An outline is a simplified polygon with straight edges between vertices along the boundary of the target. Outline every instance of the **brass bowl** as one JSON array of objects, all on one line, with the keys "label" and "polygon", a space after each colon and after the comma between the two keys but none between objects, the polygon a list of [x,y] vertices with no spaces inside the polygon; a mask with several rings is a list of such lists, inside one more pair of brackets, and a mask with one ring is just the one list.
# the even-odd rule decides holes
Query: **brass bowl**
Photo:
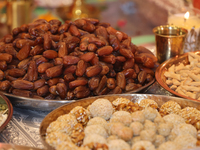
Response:
[{"label": "brass bowl", "polygon": [[[0,132],[3,130],[10,121],[12,117],[13,113],[13,107],[11,103],[7,97],[2,94],[0,94],[0,105],[4,105],[2,106],[7,107],[5,108],[9,110],[5,113],[7,113],[7,117],[3,124],[0,126]],[[1,111],[1,107],[0,109]]]},{"label": "brass bowl", "polygon": [[59,116],[69,113],[73,108],[77,106],[81,106],[85,108],[94,102],[96,99],[101,98],[105,98],[112,102],[113,101],[117,98],[122,97],[126,98],[130,100],[135,103],[137,102],[138,103],[143,99],[151,99],[155,101],[158,105],[159,107],[166,102],[170,100],[177,102],[182,108],[190,106],[190,107],[194,107],[200,110],[200,102],[191,101],[186,99],[176,97],[160,95],[144,94],[115,94],[111,95],[105,95],[93,97],[86,98],[81,100],[77,100],[76,102],[69,103],[62,106],[54,110],[47,115],[43,120],[40,125],[40,134],[41,140],[44,145],[47,149],[54,149],[54,148],[50,146],[46,141],[45,143],[46,132],[47,128],[51,122],[55,121]]},{"label": "brass bowl", "polygon": [[[171,93],[175,95],[183,98],[190,99],[190,100],[199,102],[199,100],[188,97],[180,94],[169,88],[169,87],[166,83],[166,76],[165,78],[164,74],[168,69],[170,67],[174,64],[177,65],[181,63],[184,63],[182,64],[187,65],[189,63],[188,58],[188,53],[185,53],[185,54],[178,56],[172,58],[164,62],[156,69],[155,76],[158,83],[165,89]],[[200,51],[196,51],[193,53],[200,55]]]}]

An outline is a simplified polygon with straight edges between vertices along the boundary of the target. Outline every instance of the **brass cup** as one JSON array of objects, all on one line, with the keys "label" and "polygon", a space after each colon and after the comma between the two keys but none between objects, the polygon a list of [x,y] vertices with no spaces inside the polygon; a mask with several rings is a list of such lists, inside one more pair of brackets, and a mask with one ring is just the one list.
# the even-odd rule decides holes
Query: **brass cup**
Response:
[{"label": "brass cup", "polygon": [[184,53],[184,49],[185,39],[188,32],[187,29],[171,25],[162,25],[157,27],[156,26],[153,30],[154,35],[155,33],[156,47],[156,55],[158,59],[158,62],[161,63],[170,58],[173,57],[180,55]]}]

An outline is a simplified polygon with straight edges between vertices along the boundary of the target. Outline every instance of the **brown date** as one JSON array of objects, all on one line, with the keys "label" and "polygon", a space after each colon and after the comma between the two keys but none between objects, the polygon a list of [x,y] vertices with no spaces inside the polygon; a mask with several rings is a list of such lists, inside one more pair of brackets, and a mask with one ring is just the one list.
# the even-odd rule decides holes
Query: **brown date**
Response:
[{"label": "brown date", "polygon": [[84,98],[90,95],[90,91],[89,88],[88,88],[84,86],[79,86],[75,88],[73,93],[74,93],[77,98]]},{"label": "brown date", "polygon": [[31,95],[33,95],[31,91],[27,90],[15,89],[13,89],[12,92],[14,95],[25,97],[29,97],[29,98],[33,96]]},{"label": "brown date", "polygon": [[67,95],[67,86],[63,83],[59,83],[56,85],[56,89],[59,94],[59,96],[62,98],[60,99],[65,99]]},{"label": "brown date", "polygon": [[63,57],[68,54],[68,51],[67,46],[65,42],[60,42],[59,44],[58,57]]},{"label": "brown date", "polygon": [[93,52],[95,52],[97,50],[97,46],[95,44],[91,43],[90,44],[89,43],[87,47],[88,51]]},{"label": "brown date", "polygon": [[90,90],[94,91],[93,90],[97,89],[97,88],[99,85],[100,80],[99,77],[93,77],[88,81],[88,85],[90,89]]},{"label": "brown date", "polygon": [[132,78],[132,77],[135,72],[135,70],[130,68],[131,69],[125,69],[121,72],[124,73],[125,77],[128,78]]},{"label": "brown date", "polygon": [[45,85],[37,89],[37,95],[42,97],[47,95],[49,91],[49,86],[47,85]]},{"label": "brown date", "polygon": [[108,66],[107,65],[103,65],[102,68],[102,72],[101,70],[100,75],[105,75],[110,72],[108,71],[110,70]]},{"label": "brown date", "polygon": [[7,70],[7,65],[6,61],[0,61],[0,69],[4,71]]},{"label": "brown date", "polygon": [[75,80],[75,78],[72,73],[67,73],[66,75],[65,73],[64,79],[66,82],[70,82],[74,80]]},{"label": "brown date", "polygon": [[134,53],[133,55],[132,51],[129,50],[124,48],[120,48],[119,50],[120,54],[127,58],[131,58],[129,59],[134,58]]},{"label": "brown date", "polygon": [[4,75],[5,75],[3,71],[1,69],[0,72],[0,81],[4,79]]},{"label": "brown date", "polygon": [[108,55],[112,53],[113,49],[111,46],[105,46],[100,48],[96,51],[99,56]]},{"label": "brown date", "polygon": [[35,45],[35,41],[28,39],[20,39],[16,41],[16,47],[21,49],[23,47],[28,44],[28,45],[33,46]]},{"label": "brown date", "polygon": [[94,58],[89,62],[93,65],[98,65],[99,63],[99,57],[95,55]]},{"label": "brown date", "polygon": [[77,65],[76,74],[76,76],[81,76],[79,77],[83,76],[86,70],[87,65],[85,61],[84,60],[80,60]]},{"label": "brown date", "polygon": [[8,70],[8,75],[9,75],[16,78],[24,76],[26,73],[27,72],[23,69],[15,68],[11,69]]},{"label": "brown date", "polygon": [[64,75],[68,73],[72,73],[72,74],[76,72],[76,70],[77,66],[75,65],[71,65],[65,69],[63,75],[64,73]]},{"label": "brown date", "polygon": [[107,81],[107,87],[110,89],[114,89],[116,86],[115,79],[113,78],[108,78]]},{"label": "brown date", "polygon": [[36,64],[36,62],[32,60],[29,65],[27,73],[28,75],[28,80],[31,81],[36,81],[38,78],[38,72]]},{"label": "brown date", "polygon": [[93,52],[88,52],[80,56],[80,59],[84,60],[85,62],[89,62],[90,61],[95,57],[95,53]]},{"label": "brown date", "polygon": [[12,86],[13,87],[18,89],[27,90],[32,90],[34,88],[34,84],[32,82],[24,80],[16,79],[18,80],[15,80],[11,82]]},{"label": "brown date", "polygon": [[126,79],[124,73],[120,72],[118,72],[116,76],[116,80],[117,86],[121,87],[120,88],[124,90],[126,85]]},{"label": "brown date", "polygon": [[86,20],[82,19],[78,19],[74,21],[74,23],[78,28],[82,28],[82,26],[86,24]]},{"label": "brown date", "polygon": [[95,91],[94,92],[95,95],[99,95],[102,90],[103,90],[107,83],[107,77],[104,75],[101,79],[99,83],[99,85]]},{"label": "brown date", "polygon": [[133,57],[132,59],[128,59],[126,60],[128,61],[124,62],[123,69],[126,69],[133,68],[135,61]]},{"label": "brown date", "polygon": [[68,30],[69,24],[65,23],[66,24],[62,24],[58,29],[58,33],[61,34],[67,31]]},{"label": "brown date", "polygon": [[0,90],[4,91],[8,91],[11,86],[11,85],[10,81],[6,80],[5,80],[1,82],[0,85]]},{"label": "brown date", "polygon": [[90,37],[88,42],[91,43],[92,43],[98,46],[99,47],[105,46],[106,43],[102,40],[96,37]]},{"label": "brown date", "polygon": [[78,29],[75,25],[71,24],[69,28],[69,31],[73,36],[80,37],[81,34],[80,33]]},{"label": "brown date", "polygon": [[116,86],[115,89],[114,89],[107,94],[121,94],[122,93],[122,89],[118,86]]},{"label": "brown date", "polygon": [[153,76],[151,74],[147,74],[146,80],[147,82],[151,82],[153,80]]},{"label": "brown date", "polygon": [[148,57],[143,64],[145,67],[150,68],[154,68],[155,63],[154,63],[152,59]]},{"label": "brown date", "polygon": [[11,43],[13,40],[13,36],[10,34],[8,34],[4,36],[4,42],[7,43]]},{"label": "brown date", "polygon": [[110,35],[109,37],[109,41],[114,50],[115,51],[119,50],[120,46],[120,42],[116,36],[114,35]]},{"label": "brown date", "polygon": [[100,58],[101,61],[112,64],[115,64],[116,60],[115,56],[111,54],[110,55],[104,56]]},{"label": "brown date", "polygon": [[82,28],[83,29],[86,31],[91,33],[95,31],[95,26],[92,24],[88,22],[85,22],[87,23],[83,25]]},{"label": "brown date", "polygon": [[20,61],[26,59],[28,57],[31,50],[31,46],[29,44],[25,44],[19,51],[16,56],[17,56],[17,57]]},{"label": "brown date", "polygon": [[95,30],[96,35],[104,37],[107,41],[108,38],[108,34],[105,27],[101,26],[97,26],[99,27]]},{"label": "brown date", "polygon": [[57,65],[63,65],[63,58],[58,57],[54,59],[54,64]]},{"label": "brown date", "polygon": [[73,56],[64,56],[63,59],[63,64],[66,65],[70,65],[77,64],[80,59],[79,57]]},{"label": "brown date", "polygon": [[39,45],[36,45],[36,46],[32,48],[30,52],[30,56],[32,56],[40,54],[44,51],[43,47]]},{"label": "brown date", "polygon": [[86,76],[88,77],[92,77],[98,75],[102,70],[102,66],[100,65],[93,65],[95,66],[91,66],[86,69]]},{"label": "brown date", "polygon": [[127,92],[132,91],[138,89],[138,85],[134,83],[130,83],[126,85],[125,90]]},{"label": "brown date", "polygon": [[146,72],[142,70],[142,71],[139,72],[138,76],[138,80],[140,84],[143,84],[145,81],[147,77],[147,73]]},{"label": "brown date", "polygon": [[47,60],[46,58],[42,56],[43,57],[39,57],[39,58],[35,60],[37,66],[42,63],[48,62],[48,58]]},{"label": "brown date", "polygon": [[49,34],[45,33],[44,36],[44,43],[43,43],[45,51],[46,50],[51,49],[52,43],[51,36]]},{"label": "brown date", "polygon": [[85,80],[76,80],[69,82],[69,87],[70,89],[74,89],[75,87],[87,85],[85,84],[89,83]]},{"label": "brown date", "polygon": [[12,55],[5,53],[0,53],[0,61],[7,61],[5,62],[10,63],[11,62],[13,58]]},{"label": "brown date", "polygon": [[62,65],[59,65],[49,68],[45,71],[47,76],[47,77],[52,78],[60,76],[62,73],[63,66]]},{"label": "brown date", "polygon": [[54,95],[58,95],[57,90],[57,86],[55,85],[53,85],[49,87],[49,92]]},{"label": "brown date", "polygon": [[51,78],[53,79],[49,79],[47,82],[47,83],[50,87],[57,84],[59,82],[59,78]]},{"label": "brown date", "polygon": [[5,46],[5,52],[12,55],[14,59],[15,58],[16,58],[17,53],[18,53],[13,46]]},{"label": "brown date", "polygon": [[33,84],[34,84],[34,90],[35,90],[45,85],[46,80],[44,79],[38,79],[40,80],[36,80]]},{"label": "brown date", "polygon": [[57,58],[58,54],[56,51],[52,50],[47,50],[43,52],[43,57],[47,58],[48,59],[52,59]]},{"label": "brown date", "polygon": [[54,66],[53,63],[45,62],[40,64],[39,64],[37,69],[39,73],[45,73],[45,71],[49,68],[53,67]]}]

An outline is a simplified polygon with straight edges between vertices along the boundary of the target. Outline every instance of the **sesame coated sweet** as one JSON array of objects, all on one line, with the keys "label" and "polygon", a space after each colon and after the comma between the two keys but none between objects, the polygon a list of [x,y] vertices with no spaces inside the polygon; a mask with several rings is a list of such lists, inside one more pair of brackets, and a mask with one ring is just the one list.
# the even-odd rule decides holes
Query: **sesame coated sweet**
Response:
[{"label": "sesame coated sweet", "polygon": [[109,150],[130,150],[130,145],[128,144],[123,140],[119,139],[114,139],[116,140],[110,140],[108,143]]},{"label": "sesame coated sweet", "polygon": [[183,123],[185,123],[185,119],[178,115],[174,114],[170,114],[163,117],[163,118],[165,122],[168,122],[174,124],[172,125],[177,125]]},{"label": "sesame coated sweet", "polygon": [[126,98],[121,97],[119,98],[118,98],[111,103],[115,106],[118,106],[120,104],[124,104],[128,105],[129,102],[132,102],[130,100]]},{"label": "sesame coated sweet", "polygon": [[109,100],[101,98],[99,99],[98,99],[92,103],[89,109],[92,116],[93,117],[101,117],[105,119],[106,120],[110,119],[110,117],[111,117],[114,110],[112,104]]},{"label": "sesame coated sweet", "polygon": [[193,124],[199,121],[200,121],[200,111],[195,108],[191,107],[186,107],[184,108],[179,111],[179,115],[185,119],[187,123],[189,123]]},{"label": "sesame coated sweet", "polygon": [[132,118],[130,113],[125,111],[118,111],[114,113],[113,114],[111,118],[110,117],[110,122],[120,122],[127,126],[129,126],[132,121]]},{"label": "sesame coated sweet", "polygon": [[93,118],[92,118],[88,121],[87,126],[94,125],[100,125],[104,127],[105,129],[107,125],[107,124],[106,120],[103,118],[99,117],[95,117]]},{"label": "sesame coated sweet", "polygon": [[158,105],[154,100],[148,99],[144,99],[140,101],[139,106],[143,107],[143,108],[147,107],[151,107],[155,109],[159,108],[158,107]]},{"label": "sesame coated sweet", "polygon": [[64,114],[66,115],[59,116],[56,121],[64,122],[70,125],[72,128],[78,123],[75,116],[71,114]]},{"label": "sesame coated sweet", "polygon": [[71,142],[71,140],[70,136],[64,133],[60,132],[52,132],[48,134],[47,133],[46,139],[45,139],[48,144],[54,147],[56,147],[60,144],[64,143],[65,142]]},{"label": "sesame coated sweet", "polygon": [[178,114],[181,109],[181,107],[177,102],[171,101],[167,101],[169,102],[164,103],[161,107],[159,111],[162,116],[173,113],[174,114]]},{"label": "sesame coated sweet", "polygon": [[149,141],[139,141],[135,143],[132,145],[132,146],[131,150],[156,150],[154,145]]},{"label": "sesame coated sweet", "polygon": [[85,137],[83,141],[83,145],[85,145],[89,144],[93,142],[94,143],[107,144],[107,143],[106,139],[102,136],[98,134],[89,134],[89,135]]},{"label": "sesame coated sweet", "polygon": [[98,134],[104,137],[105,138],[109,137],[108,136],[108,135],[105,128],[100,125],[89,125],[91,126],[86,126],[85,131],[84,129],[85,136],[89,135],[90,134],[94,134],[92,133],[97,134]]}]

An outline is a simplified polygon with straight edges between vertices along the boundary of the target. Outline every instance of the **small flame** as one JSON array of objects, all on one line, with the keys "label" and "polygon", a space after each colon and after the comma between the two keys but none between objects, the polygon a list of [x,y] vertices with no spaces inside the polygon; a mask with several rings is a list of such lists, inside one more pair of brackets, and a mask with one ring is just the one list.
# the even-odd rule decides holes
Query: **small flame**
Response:
[{"label": "small flame", "polygon": [[184,19],[188,19],[190,14],[189,13],[188,11],[187,11],[184,16]]}]

